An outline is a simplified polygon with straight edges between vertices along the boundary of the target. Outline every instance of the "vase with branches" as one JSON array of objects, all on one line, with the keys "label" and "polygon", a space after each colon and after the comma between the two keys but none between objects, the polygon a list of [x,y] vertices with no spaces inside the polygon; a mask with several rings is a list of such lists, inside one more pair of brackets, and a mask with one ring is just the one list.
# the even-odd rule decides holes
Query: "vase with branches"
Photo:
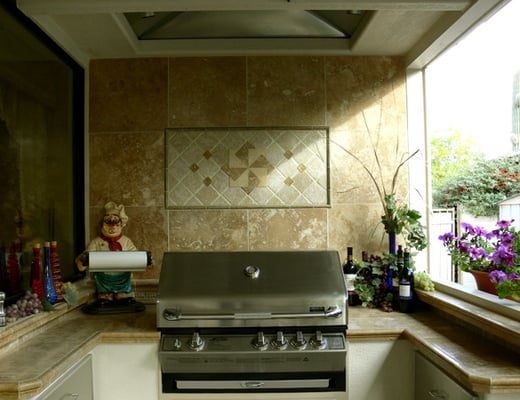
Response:
[{"label": "vase with branches", "polygon": [[396,196],[399,175],[403,167],[414,157],[420,152],[416,150],[412,153],[404,152],[400,152],[398,139],[397,138],[395,149],[396,156],[398,161],[390,180],[390,186],[386,182],[383,165],[377,150],[377,144],[379,140],[379,129],[375,140],[366,118],[365,113],[362,113],[365,126],[368,133],[368,137],[370,141],[372,157],[376,166],[375,171],[353,151],[338,143],[335,144],[357,162],[367,174],[376,190],[382,209],[381,222],[388,237],[389,243],[389,254],[395,254],[396,248],[396,236],[402,234],[405,241],[405,246],[411,249],[422,250],[427,247],[427,242],[424,227],[420,222],[421,214],[416,210],[410,209],[407,203],[398,200]]}]

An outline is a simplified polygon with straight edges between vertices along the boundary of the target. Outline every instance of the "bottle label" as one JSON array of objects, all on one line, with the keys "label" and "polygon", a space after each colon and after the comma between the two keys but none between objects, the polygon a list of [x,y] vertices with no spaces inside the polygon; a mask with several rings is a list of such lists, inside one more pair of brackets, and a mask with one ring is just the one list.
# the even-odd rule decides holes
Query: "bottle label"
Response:
[{"label": "bottle label", "polygon": [[352,292],[350,291],[355,291],[355,287],[354,285],[357,275],[358,274],[346,274],[344,275],[346,290]]},{"label": "bottle label", "polygon": [[392,285],[394,288],[398,288],[399,286],[399,279],[398,277],[394,277],[392,280]]},{"label": "bottle label", "polygon": [[401,284],[399,287],[399,297],[402,299],[410,299],[412,298],[411,287],[409,284]]}]

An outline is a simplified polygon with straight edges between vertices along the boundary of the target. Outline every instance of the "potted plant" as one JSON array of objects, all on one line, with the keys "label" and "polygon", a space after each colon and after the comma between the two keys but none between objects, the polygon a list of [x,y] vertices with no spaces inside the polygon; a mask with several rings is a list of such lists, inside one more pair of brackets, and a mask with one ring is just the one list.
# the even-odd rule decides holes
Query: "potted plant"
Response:
[{"label": "potted plant", "polygon": [[477,282],[477,287],[481,290],[496,294],[501,298],[510,297],[520,301],[520,236],[512,225],[512,221],[502,220],[497,222],[496,228],[490,231],[478,226],[473,226],[468,223],[462,223],[463,233],[459,236],[455,236],[451,231],[439,236],[452,258],[452,262],[463,271],[472,273]]}]

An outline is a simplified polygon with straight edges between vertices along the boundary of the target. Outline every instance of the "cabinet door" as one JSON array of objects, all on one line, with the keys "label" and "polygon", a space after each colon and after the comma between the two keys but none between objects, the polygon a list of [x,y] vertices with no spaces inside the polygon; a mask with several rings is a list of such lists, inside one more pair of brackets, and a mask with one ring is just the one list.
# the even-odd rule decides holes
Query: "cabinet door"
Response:
[{"label": "cabinet door", "polygon": [[415,354],[415,400],[471,400],[478,399],[453,380],[441,370],[419,353]]},{"label": "cabinet door", "polygon": [[383,341],[356,341],[348,342],[348,400],[386,400],[390,399],[407,400],[414,400],[413,394],[414,364],[414,352],[409,342],[405,340],[387,340]]},{"label": "cabinet door", "polygon": [[91,355],[88,355],[75,365],[58,379],[37,398],[40,400],[93,400],[93,386],[92,363]]},{"label": "cabinet door", "polygon": [[104,344],[97,344],[93,351],[94,395],[95,400],[157,400],[159,396],[159,389],[160,371],[158,359],[158,343],[136,343]]}]

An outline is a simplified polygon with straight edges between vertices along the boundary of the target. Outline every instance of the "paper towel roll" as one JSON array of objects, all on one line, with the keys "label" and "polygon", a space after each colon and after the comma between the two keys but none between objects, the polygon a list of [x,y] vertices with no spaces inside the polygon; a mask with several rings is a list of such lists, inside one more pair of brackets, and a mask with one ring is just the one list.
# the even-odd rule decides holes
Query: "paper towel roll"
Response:
[{"label": "paper towel roll", "polygon": [[88,253],[88,258],[89,270],[92,272],[113,272],[136,271],[145,271],[148,263],[147,251],[94,251]]}]

